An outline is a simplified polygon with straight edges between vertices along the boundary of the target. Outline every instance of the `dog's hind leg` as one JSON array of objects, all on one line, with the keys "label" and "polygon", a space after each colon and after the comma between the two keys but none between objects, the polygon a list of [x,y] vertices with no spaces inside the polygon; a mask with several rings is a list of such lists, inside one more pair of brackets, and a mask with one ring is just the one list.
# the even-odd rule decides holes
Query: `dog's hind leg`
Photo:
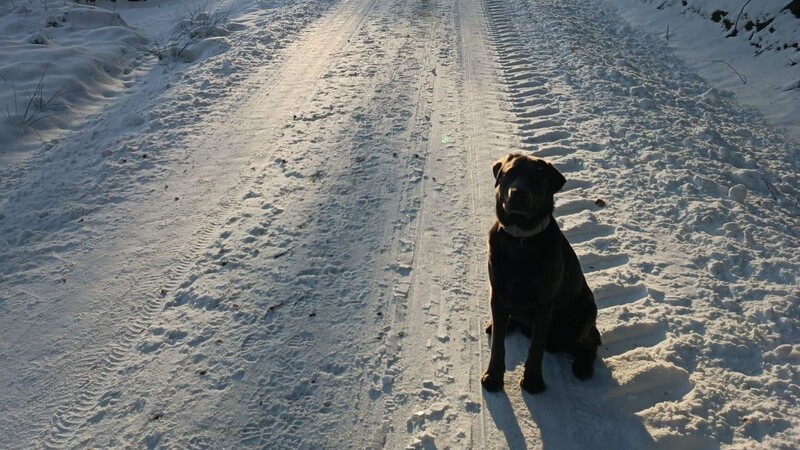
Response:
[{"label": "dog's hind leg", "polygon": [[578,379],[585,380],[592,377],[593,373],[593,366],[594,362],[597,357],[597,349],[601,344],[600,334],[596,326],[597,312],[597,308],[593,294],[588,286],[585,283],[581,294],[584,307],[582,312],[579,316],[580,320],[577,324],[574,343],[568,351],[572,354],[574,358],[572,366],[573,373]]},{"label": "dog's hind leg", "polygon": [[578,379],[585,380],[591,378],[593,374],[593,366],[594,362],[597,357],[597,349],[601,343],[600,334],[593,321],[587,325],[587,330],[582,335],[571,352],[574,357],[572,368],[573,373]]}]

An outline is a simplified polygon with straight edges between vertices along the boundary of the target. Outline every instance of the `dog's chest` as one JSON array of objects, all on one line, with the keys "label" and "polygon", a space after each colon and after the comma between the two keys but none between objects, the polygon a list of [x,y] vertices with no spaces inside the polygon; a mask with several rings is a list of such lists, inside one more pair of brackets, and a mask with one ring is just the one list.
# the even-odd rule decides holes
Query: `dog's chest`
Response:
[{"label": "dog's chest", "polygon": [[525,310],[525,311],[538,309],[542,300],[541,296],[542,288],[545,283],[544,276],[545,272],[536,261],[527,261],[522,263],[504,265],[500,270],[496,270],[494,275],[497,282],[494,287],[497,291],[499,299],[508,309],[514,311]]}]

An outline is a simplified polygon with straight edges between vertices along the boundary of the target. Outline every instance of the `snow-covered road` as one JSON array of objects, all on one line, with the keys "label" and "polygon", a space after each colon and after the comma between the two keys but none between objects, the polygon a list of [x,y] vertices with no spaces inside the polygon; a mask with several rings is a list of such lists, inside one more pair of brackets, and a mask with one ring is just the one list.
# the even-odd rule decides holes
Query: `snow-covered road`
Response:
[{"label": "snow-covered road", "polygon": [[[349,0],[334,5],[306,28],[288,31],[285,49],[250,48],[186,68],[166,87],[146,84],[18,165],[0,169],[5,190],[0,201],[0,448],[375,448],[474,449],[790,448],[800,446],[800,206],[799,144],[757,120],[758,114],[707,85],[667,51],[661,41],[628,26],[609,5],[572,0]],[[593,379],[583,383],[573,378],[565,355],[545,357],[546,392],[532,397],[516,387],[528,342],[522,335],[509,336],[506,392],[487,394],[478,381],[488,359],[485,239],[493,212],[492,162],[512,150],[550,159],[569,180],[557,199],[556,217],[577,253],[598,302],[603,345]],[[239,73],[230,67],[263,54],[264,64]],[[238,40],[257,42],[260,30],[251,27]]]}]

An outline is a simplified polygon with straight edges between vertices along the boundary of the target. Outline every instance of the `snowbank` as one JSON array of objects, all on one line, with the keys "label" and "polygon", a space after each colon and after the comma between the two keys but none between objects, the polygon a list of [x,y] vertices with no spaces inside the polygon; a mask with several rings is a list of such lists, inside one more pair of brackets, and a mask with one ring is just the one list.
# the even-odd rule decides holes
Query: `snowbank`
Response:
[{"label": "snowbank", "polygon": [[[11,3],[0,7],[0,107],[0,140],[12,148],[15,140],[53,129],[67,128],[72,120],[95,109],[106,99],[112,98],[129,85],[143,60],[140,48],[147,41],[138,31],[128,25],[118,14],[108,10],[69,2],[43,2],[39,3],[23,3],[15,8]],[[11,150],[6,146],[4,153]]]},{"label": "snowbank", "polygon": [[638,0],[609,0],[626,20],[662,37],[681,59],[697,70],[700,75],[716,87],[732,91],[739,101],[757,108],[771,124],[785,128],[796,137],[800,135],[800,47],[800,3],[796,0],[762,0],[753,2],[734,0],[664,0],[657,2]]}]

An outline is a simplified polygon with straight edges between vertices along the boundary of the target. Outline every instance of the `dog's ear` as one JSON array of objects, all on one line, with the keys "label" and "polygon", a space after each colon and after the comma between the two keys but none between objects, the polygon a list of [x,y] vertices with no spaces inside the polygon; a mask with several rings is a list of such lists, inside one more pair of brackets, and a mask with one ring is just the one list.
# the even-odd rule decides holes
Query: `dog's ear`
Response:
[{"label": "dog's ear", "polygon": [[494,163],[492,169],[495,180],[496,181],[495,185],[496,187],[499,183],[499,179],[500,171],[507,158],[508,157],[504,157]]},{"label": "dog's ear", "polygon": [[551,163],[547,163],[549,171],[549,185],[552,193],[556,193],[560,191],[566,183],[566,179]]},{"label": "dog's ear", "polygon": [[520,156],[519,154],[509,154],[504,157],[498,160],[494,163],[492,168],[495,180],[496,181],[495,186],[499,185],[499,178],[501,169],[504,164]]}]

